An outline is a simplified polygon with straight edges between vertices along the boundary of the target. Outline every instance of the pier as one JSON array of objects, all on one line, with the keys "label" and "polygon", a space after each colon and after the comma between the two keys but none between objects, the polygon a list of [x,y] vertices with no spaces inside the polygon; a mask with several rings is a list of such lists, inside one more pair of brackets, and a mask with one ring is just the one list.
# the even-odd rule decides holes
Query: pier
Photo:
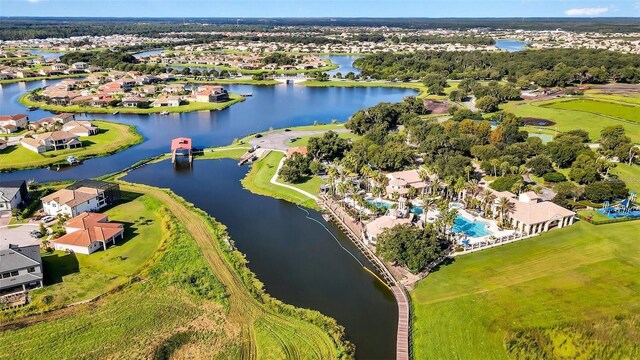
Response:
[{"label": "pier", "polygon": [[322,195],[320,205],[328,211],[330,218],[334,219],[337,224],[363,254],[367,258],[382,277],[382,281],[390,288],[398,304],[398,319],[396,351],[396,360],[409,360],[411,352],[410,333],[410,323],[411,317],[409,299],[403,286],[395,278],[390,271],[385,265],[362,240],[363,226],[354,220],[342,209],[338,203],[326,195]]},{"label": "pier", "polygon": [[190,138],[180,137],[181,138],[176,138],[172,140],[171,146],[172,160],[172,164],[176,164],[176,156],[187,156],[190,166],[193,161],[193,154],[192,141]]}]

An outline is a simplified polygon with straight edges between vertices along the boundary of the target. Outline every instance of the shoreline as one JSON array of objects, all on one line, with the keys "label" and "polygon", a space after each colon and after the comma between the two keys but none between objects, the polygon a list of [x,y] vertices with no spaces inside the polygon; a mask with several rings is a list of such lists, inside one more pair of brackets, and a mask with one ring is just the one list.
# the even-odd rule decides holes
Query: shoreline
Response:
[{"label": "shoreline", "polygon": [[175,107],[153,107],[145,109],[124,107],[85,107],[78,105],[67,106],[57,105],[50,105],[43,102],[37,102],[30,99],[30,91],[20,96],[18,102],[26,107],[33,106],[46,111],[69,113],[107,114],[110,114],[116,111],[123,114],[131,114],[144,115],[160,113],[166,111],[170,113],[182,113],[200,111],[213,111],[222,110],[245,100],[243,96],[231,93],[229,101],[222,103],[206,103],[192,102],[186,105],[182,105]]},{"label": "shoreline", "polygon": [[[110,149],[108,147],[106,151],[101,150],[93,151],[95,149],[89,148],[80,148],[77,153],[73,152],[57,155],[47,158],[44,154],[42,163],[31,164],[34,162],[29,162],[25,165],[16,166],[6,166],[0,165],[0,174],[33,169],[43,168],[63,162],[67,156],[74,156],[80,161],[86,160],[94,158],[110,156],[143,142],[144,138],[137,130],[135,126],[126,124],[103,120],[93,120],[107,125],[111,127],[120,128],[119,136],[126,130],[126,136],[131,136],[131,139],[120,146]],[[99,136],[100,134],[85,138],[91,140],[92,137]],[[23,147],[17,143],[14,147],[18,148]],[[87,150],[83,153],[85,149]]]}]

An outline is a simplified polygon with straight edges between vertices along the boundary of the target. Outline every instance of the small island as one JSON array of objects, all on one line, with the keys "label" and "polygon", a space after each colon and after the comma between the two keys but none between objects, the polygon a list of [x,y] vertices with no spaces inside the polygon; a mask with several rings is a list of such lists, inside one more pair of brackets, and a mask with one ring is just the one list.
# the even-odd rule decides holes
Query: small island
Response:
[{"label": "small island", "polygon": [[107,74],[93,74],[83,79],[65,79],[54,85],[34,90],[21,96],[19,102],[28,107],[35,107],[50,111],[73,113],[129,113],[133,114],[174,113],[207,110],[221,110],[245,99],[241,95],[229,94],[222,86],[210,85],[202,85],[186,86],[182,84],[173,82],[175,79],[172,74],[151,75],[133,71],[128,72],[112,71]]},{"label": "small island", "polygon": [[61,114],[31,122],[26,115],[18,114],[7,116],[0,116],[0,124],[6,122],[16,122],[1,129],[9,129],[14,128],[15,132],[4,135],[0,141],[0,172],[4,172],[49,166],[59,167],[72,165],[88,158],[111,155],[143,141],[143,137],[137,132],[134,126],[99,120],[90,121],[86,120],[75,120],[74,114]]}]

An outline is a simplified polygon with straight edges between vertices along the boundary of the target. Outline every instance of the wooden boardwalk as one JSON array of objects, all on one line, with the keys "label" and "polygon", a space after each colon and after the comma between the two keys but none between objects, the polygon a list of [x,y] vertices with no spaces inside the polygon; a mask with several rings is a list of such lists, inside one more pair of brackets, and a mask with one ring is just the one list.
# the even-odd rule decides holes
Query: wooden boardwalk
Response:
[{"label": "wooden boardwalk", "polygon": [[409,299],[402,284],[397,281],[389,270],[385,265],[361,239],[363,226],[350,217],[336,202],[326,196],[322,196],[321,206],[327,210],[331,216],[345,233],[372,264],[383,278],[385,283],[391,290],[398,304],[398,319],[396,349],[396,360],[409,360],[411,356],[410,331],[410,321],[411,317]]}]

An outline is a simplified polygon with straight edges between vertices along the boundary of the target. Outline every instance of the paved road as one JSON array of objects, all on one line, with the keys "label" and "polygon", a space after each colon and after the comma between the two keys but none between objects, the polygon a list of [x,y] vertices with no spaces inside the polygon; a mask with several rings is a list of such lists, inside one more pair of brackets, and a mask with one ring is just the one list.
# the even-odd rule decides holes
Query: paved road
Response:
[{"label": "paved road", "polygon": [[21,246],[36,245],[40,244],[41,240],[31,237],[30,232],[39,229],[39,224],[24,224],[17,227],[7,227],[9,226],[0,227],[0,249],[4,249],[8,248],[9,244]]},{"label": "paved road", "polygon": [[[264,148],[269,149],[285,151],[292,146],[289,141],[292,138],[309,136],[318,135],[322,135],[330,130],[311,130],[305,131],[299,130],[287,131],[289,132],[282,131],[265,134],[260,138],[253,137],[248,141],[252,146],[259,145]],[[340,129],[336,130],[331,130],[337,133],[344,133],[350,131],[347,129]]]}]

